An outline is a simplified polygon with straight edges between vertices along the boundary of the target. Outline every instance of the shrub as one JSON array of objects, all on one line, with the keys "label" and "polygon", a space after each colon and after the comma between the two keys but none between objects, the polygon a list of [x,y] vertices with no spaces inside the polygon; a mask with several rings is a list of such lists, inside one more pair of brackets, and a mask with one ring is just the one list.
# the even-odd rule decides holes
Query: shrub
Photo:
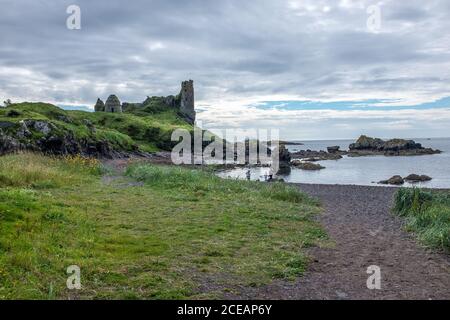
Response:
[{"label": "shrub", "polygon": [[21,115],[22,115],[22,113],[14,109],[10,110],[6,113],[7,118],[8,117],[17,117]]}]

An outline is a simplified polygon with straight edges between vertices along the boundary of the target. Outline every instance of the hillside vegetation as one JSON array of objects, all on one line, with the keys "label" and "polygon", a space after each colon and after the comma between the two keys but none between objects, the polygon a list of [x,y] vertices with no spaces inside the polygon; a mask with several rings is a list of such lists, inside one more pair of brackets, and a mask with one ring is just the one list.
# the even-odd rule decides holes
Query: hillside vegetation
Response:
[{"label": "hillside vegetation", "polygon": [[[206,171],[174,167],[163,167],[139,163],[133,164],[122,174],[104,166],[94,159],[86,159],[78,156],[54,157],[25,153],[0,157],[0,299],[65,299],[69,298],[140,299],[209,298],[219,297],[242,286],[256,286],[268,283],[277,278],[293,278],[304,272],[307,262],[305,248],[322,242],[326,235],[310,217],[320,211],[318,204],[297,189],[280,183],[271,184],[243,181],[223,180]],[[66,289],[67,269],[72,264],[81,268],[81,290]],[[75,120],[78,113],[69,113]]]},{"label": "hillside vegetation", "polygon": [[54,154],[80,154],[96,156],[109,156],[116,152],[148,152],[162,150],[170,150],[173,144],[170,140],[172,131],[177,128],[184,128],[193,131],[193,126],[188,123],[178,114],[176,109],[166,106],[156,100],[144,108],[130,108],[130,112],[122,113],[93,113],[81,111],[65,111],[54,105],[43,103],[24,103],[12,104],[5,108],[0,108],[0,138],[4,150],[0,150],[0,153],[6,153],[11,150],[22,149],[46,152]]}]

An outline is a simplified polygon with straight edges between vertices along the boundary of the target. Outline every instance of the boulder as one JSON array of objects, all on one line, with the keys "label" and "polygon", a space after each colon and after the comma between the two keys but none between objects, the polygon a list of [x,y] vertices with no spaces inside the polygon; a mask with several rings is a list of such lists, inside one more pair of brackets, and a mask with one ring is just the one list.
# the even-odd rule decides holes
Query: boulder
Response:
[{"label": "boulder", "polygon": [[383,180],[378,183],[380,184],[399,185],[403,185],[405,181],[404,180],[401,176],[397,175],[394,176],[387,180]]},{"label": "boulder", "polygon": [[311,170],[309,171],[325,169],[326,168],[318,164],[310,162],[305,162],[298,160],[293,160],[292,162],[291,160],[291,165],[303,170]]},{"label": "boulder", "polygon": [[366,149],[373,150],[382,150],[382,149],[384,145],[384,141],[378,138],[374,138],[363,135],[359,137],[355,143],[350,144],[349,149],[352,150],[368,150]]},{"label": "boulder", "polygon": [[47,121],[37,120],[27,120],[23,122],[27,128],[41,133],[45,135],[47,135],[52,132],[55,128],[55,126],[51,123]]},{"label": "boulder", "polygon": [[291,155],[287,148],[286,149],[285,145],[280,145],[279,148],[279,159],[280,163],[282,162],[289,163],[291,160]]},{"label": "boulder", "polygon": [[340,148],[340,146],[329,146],[331,147],[327,147],[328,154],[329,153],[335,153],[339,152]]},{"label": "boulder", "polygon": [[405,182],[406,181],[414,183],[417,182],[422,182],[431,181],[432,179],[432,178],[426,175],[423,175],[411,174],[404,178]]},{"label": "boulder", "polygon": [[13,138],[6,134],[0,129],[0,155],[2,155],[19,150],[23,147],[17,140]]},{"label": "boulder", "polygon": [[290,171],[290,167],[291,155],[287,148],[283,145],[278,146],[279,162],[279,169],[277,173],[275,174],[288,174]]},{"label": "boulder", "polygon": [[16,134],[19,139],[23,139],[28,138],[32,136],[32,133],[28,128],[25,122],[22,121],[21,120],[19,129],[18,129]]}]

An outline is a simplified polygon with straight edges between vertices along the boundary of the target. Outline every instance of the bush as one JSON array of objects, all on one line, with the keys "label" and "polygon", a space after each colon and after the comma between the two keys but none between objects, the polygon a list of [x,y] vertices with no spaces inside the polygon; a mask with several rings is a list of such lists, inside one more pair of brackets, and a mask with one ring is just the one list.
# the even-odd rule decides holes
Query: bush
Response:
[{"label": "bush", "polygon": [[21,115],[22,115],[22,113],[16,110],[12,109],[13,110],[9,110],[6,114],[7,117],[17,117]]}]

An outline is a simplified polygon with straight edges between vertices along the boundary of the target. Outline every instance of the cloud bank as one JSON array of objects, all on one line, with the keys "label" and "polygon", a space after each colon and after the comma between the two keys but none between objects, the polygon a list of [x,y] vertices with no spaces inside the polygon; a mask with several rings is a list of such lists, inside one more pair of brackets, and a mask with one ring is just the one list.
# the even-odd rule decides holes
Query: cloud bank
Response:
[{"label": "cloud bank", "polygon": [[[195,0],[186,1],[102,0],[41,1],[2,0],[2,18],[0,22],[0,97],[20,101],[48,101],[63,105],[94,105],[96,98],[115,93],[124,101],[142,101],[146,95],[168,95],[178,91],[180,81],[194,78],[200,118],[206,127],[280,127],[282,136],[298,139],[352,137],[364,132],[380,136],[444,136],[450,123],[450,105],[446,108],[405,109],[404,107],[435,101],[449,96],[450,66],[450,3],[445,0],[416,1],[296,0],[289,1],[271,0],[244,1],[232,0],[213,1]],[[360,101],[381,98],[393,106],[402,106],[401,110],[390,109],[370,110],[342,110],[338,108],[305,110],[300,107],[296,110],[258,108],[258,103],[265,101]],[[67,30],[66,25],[66,8],[73,3],[81,8],[81,30]],[[367,8],[373,5],[380,7],[380,29],[373,33],[367,26]]]}]

